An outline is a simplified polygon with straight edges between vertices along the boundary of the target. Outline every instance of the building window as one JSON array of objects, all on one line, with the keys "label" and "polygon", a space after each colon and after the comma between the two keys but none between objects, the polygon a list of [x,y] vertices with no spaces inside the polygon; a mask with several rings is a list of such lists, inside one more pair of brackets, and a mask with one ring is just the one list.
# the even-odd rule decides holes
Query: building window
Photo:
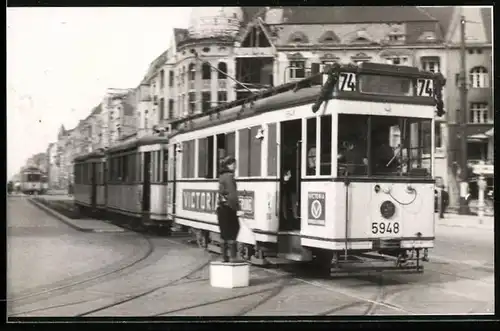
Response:
[{"label": "building window", "polygon": [[218,73],[218,79],[226,79],[227,77],[227,64],[224,62],[220,62],[218,65],[219,72]]},{"label": "building window", "polygon": [[169,87],[173,87],[174,85],[174,71],[169,71]]},{"label": "building window", "polygon": [[165,74],[164,70],[161,70],[160,73],[160,88],[164,88],[164,82]]},{"label": "building window", "polygon": [[487,87],[488,83],[487,81],[488,79],[488,73],[485,67],[475,67],[471,69],[469,77],[471,86],[473,88],[483,88]]},{"label": "building window", "polygon": [[439,58],[422,58],[421,63],[422,70],[435,73],[440,72],[440,63]]},{"label": "building window", "polygon": [[163,120],[165,115],[165,109],[164,98],[160,98],[160,120]]},{"label": "building window", "polygon": [[289,74],[291,79],[301,78],[305,78],[305,61],[290,61]]},{"label": "building window", "polygon": [[471,103],[470,106],[469,119],[469,123],[480,124],[484,123],[488,123],[488,104],[486,103]]},{"label": "building window", "polygon": [[203,112],[208,111],[211,107],[211,92],[202,92],[202,110]]},{"label": "building window", "polygon": [[405,36],[401,34],[393,34],[388,36],[388,40],[391,42],[401,42],[405,41]]},{"label": "building window", "polygon": [[402,65],[407,63],[408,62],[408,58],[406,57],[393,56],[391,57],[385,57],[387,65],[388,64],[397,65]]},{"label": "building window", "polygon": [[209,63],[205,62],[204,62],[202,66],[202,79],[205,80],[210,80],[211,78],[211,67]]},{"label": "building window", "polygon": [[169,103],[168,107],[169,105],[168,112],[168,119],[173,119],[174,117],[174,99],[169,99]]},{"label": "building window", "polygon": [[218,91],[218,102],[219,104],[223,104],[227,102],[227,92],[225,91]]},{"label": "building window", "polygon": [[469,48],[468,51],[468,53],[472,55],[473,54],[482,54],[482,49],[478,48]]},{"label": "building window", "polygon": [[189,66],[189,79],[190,81],[194,81],[195,79],[196,73],[195,64],[193,63],[192,62]]},{"label": "building window", "polygon": [[196,108],[196,93],[194,92],[190,92],[188,96],[189,98],[189,110],[190,114],[193,114],[195,112]]}]

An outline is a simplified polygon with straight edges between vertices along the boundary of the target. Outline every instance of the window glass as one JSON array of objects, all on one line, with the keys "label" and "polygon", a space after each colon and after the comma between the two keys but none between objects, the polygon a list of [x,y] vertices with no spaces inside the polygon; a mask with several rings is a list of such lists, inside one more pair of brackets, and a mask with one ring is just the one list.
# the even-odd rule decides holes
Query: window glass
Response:
[{"label": "window glass", "polygon": [[308,118],[306,124],[306,175],[310,176],[312,175],[316,175],[316,126],[317,126],[316,122],[316,118]]},{"label": "window glass", "polygon": [[249,148],[250,146],[249,153],[250,160],[249,165],[250,169],[249,170],[249,177],[257,177],[261,176],[261,146],[262,143],[261,140],[255,138],[259,131],[261,127],[261,125],[250,128],[250,135],[249,137],[250,141]]},{"label": "window glass", "polygon": [[321,125],[320,138],[320,146],[321,150],[320,157],[320,175],[331,175],[331,157],[332,135],[332,115],[320,116]]},{"label": "window glass", "polygon": [[250,130],[246,128],[239,131],[239,149],[238,166],[237,166],[239,177],[248,177],[250,168],[249,162],[250,140]]},{"label": "window glass", "polygon": [[276,123],[272,123],[268,125],[267,139],[268,145],[268,163],[267,176],[277,176],[277,154],[278,156],[277,149],[277,127]]}]

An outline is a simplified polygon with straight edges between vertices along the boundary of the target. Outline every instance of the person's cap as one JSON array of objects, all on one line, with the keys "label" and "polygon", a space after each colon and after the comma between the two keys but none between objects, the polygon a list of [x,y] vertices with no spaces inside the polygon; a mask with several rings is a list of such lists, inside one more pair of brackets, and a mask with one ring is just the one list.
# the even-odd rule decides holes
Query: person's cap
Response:
[{"label": "person's cap", "polygon": [[230,156],[226,156],[222,161],[222,165],[225,166],[232,164],[233,164],[237,161],[236,160],[234,157]]}]

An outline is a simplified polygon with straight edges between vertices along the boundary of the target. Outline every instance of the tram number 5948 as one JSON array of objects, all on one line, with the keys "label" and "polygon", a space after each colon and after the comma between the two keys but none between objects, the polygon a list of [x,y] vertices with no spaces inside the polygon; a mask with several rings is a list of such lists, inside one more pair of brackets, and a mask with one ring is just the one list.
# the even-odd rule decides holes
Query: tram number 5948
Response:
[{"label": "tram number 5948", "polygon": [[372,222],[372,226],[371,229],[373,234],[398,234],[400,231],[400,226],[398,222]]}]

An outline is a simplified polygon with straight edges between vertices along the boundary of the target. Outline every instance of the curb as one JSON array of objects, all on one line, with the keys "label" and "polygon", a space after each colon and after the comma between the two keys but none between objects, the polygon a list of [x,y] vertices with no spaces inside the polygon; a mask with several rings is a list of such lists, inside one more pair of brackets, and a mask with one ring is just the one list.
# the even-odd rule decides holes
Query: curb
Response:
[{"label": "curb", "polygon": [[58,212],[46,206],[39,202],[34,200],[33,198],[29,198],[28,201],[40,209],[44,211],[48,214],[54,217],[76,230],[81,232],[92,233],[114,233],[125,232],[125,230],[121,228],[118,230],[91,229],[86,228],[82,228],[75,225],[65,216]]},{"label": "curb", "polygon": [[470,224],[456,223],[436,222],[437,227],[438,226],[448,227],[463,228],[470,228],[484,230],[488,230],[493,231],[494,229],[493,223],[492,225],[475,223]]}]

